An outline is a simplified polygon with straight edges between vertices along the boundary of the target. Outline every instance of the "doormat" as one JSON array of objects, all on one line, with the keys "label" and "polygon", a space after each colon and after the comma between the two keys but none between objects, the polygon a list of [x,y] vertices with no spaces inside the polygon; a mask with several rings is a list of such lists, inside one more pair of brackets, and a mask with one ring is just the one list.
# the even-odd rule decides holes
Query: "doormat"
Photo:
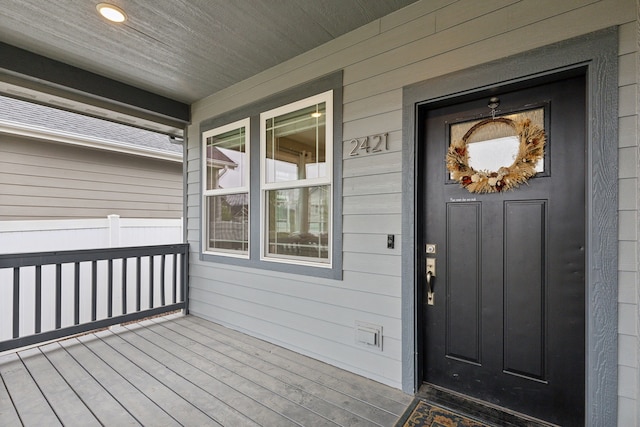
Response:
[{"label": "doormat", "polygon": [[417,403],[406,420],[400,420],[396,427],[491,427],[487,425],[446,409],[426,402],[419,399]]}]

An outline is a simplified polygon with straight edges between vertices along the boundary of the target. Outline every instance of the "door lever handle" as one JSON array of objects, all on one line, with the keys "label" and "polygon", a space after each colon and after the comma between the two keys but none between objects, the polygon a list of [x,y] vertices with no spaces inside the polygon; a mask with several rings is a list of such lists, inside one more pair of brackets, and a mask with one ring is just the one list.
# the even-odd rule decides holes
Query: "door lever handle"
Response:
[{"label": "door lever handle", "polygon": [[426,273],[427,295],[427,301],[428,305],[434,305],[434,296],[433,285],[432,283],[433,279],[436,275],[436,259],[432,257],[426,257]]},{"label": "door lever handle", "polygon": [[432,282],[433,276],[432,272],[430,270],[426,273],[427,295],[427,304],[430,305],[434,305],[434,294]]}]

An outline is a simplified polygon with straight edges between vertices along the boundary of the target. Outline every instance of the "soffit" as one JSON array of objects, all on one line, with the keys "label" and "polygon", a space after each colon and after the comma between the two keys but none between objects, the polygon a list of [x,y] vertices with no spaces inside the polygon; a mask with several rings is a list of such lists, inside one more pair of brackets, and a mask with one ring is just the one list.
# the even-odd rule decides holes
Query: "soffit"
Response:
[{"label": "soffit", "polygon": [[96,1],[0,0],[2,15],[0,22],[0,41],[54,60],[187,104],[203,98],[386,15],[416,0],[176,0],[167,1],[147,0],[115,0],[111,2],[125,9],[129,19],[123,24],[115,25],[107,22],[96,13]]}]

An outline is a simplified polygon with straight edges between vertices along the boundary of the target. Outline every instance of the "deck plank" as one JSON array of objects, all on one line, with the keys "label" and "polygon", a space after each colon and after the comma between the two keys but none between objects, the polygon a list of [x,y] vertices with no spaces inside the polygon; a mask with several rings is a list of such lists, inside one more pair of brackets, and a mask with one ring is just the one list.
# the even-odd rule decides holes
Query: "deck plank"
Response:
[{"label": "deck plank", "polygon": [[27,369],[51,407],[58,417],[63,425],[72,425],[79,420],[83,420],[83,426],[101,426],[96,418],[72,389],[68,385],[64,379],[49,361],[39,348],[32,348],[18,353],[19,358]]},{"label": "deck plank", "polygon": [[62,425],[60,421],[52,409],[29,373],[27,369],[16,353],[11,353],[0,357],[0,375],[6,385],[8,393],[24,426],[58,426]]},{"label": "deck plank", "polygon": [[14,426],[21,425],[21,422],[17,412],[14,406],[5,384],[4,378],[0,375],[0,426]]},{"label": "deck plank", "polygon": [[73,391],[84,403],[99,421],[102,425],[134,426],[139,424],[133,416],[92,376],[61,346],[61,344],[57,342],[40,347],[43,353]]},{"label": "deck plank", "polygon": [[83,367],[92,376],[142,425],[180,425],[177,421],[169,416],[165,411],[137,389],[115,369],[101,359],[85,345],[90,339],[98,340],[91,335],[87,335],[81,342],[78,338],[64,341],[60,343]]}]

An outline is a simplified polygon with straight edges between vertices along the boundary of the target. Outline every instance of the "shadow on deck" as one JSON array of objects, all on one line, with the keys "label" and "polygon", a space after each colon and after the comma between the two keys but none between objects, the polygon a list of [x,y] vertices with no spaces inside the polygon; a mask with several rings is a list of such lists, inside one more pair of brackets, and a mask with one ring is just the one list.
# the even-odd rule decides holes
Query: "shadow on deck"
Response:
[{"label": "shadow on deck", "polygon": [[271,426],[393,426],[411,402],[412,397],[392,388],[193,316],[172,315],[109,329],[0,356],[0,425],[7,426],[173,425]]}]

